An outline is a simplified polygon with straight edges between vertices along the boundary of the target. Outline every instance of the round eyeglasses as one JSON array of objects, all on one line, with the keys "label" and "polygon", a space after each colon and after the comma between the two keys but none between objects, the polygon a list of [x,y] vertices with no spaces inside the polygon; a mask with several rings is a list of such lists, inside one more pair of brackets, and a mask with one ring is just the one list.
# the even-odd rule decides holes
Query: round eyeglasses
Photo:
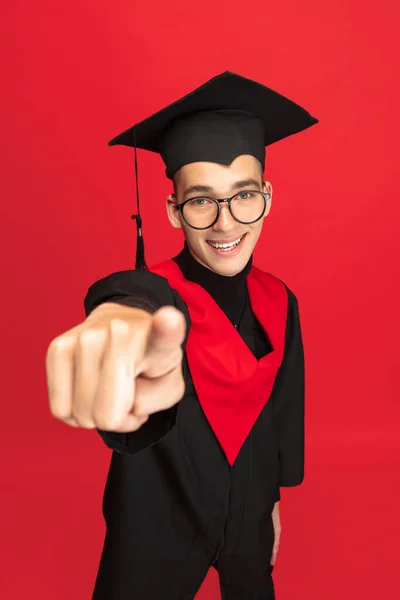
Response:
[{"label": "round eyeglasses", "polygon": [[267,200],[270,198],[270,194],[259,191],[251,190],[246,190],[240,192],[229,198],[218,199],[202,196],[191,198],[181,203],[176,205],[187,225],[195,229],[202,230],[213,226],[219,218],[221,210],[221,203],[228,203],[229,211],[235,221],[244,224],[251,224],[256,222],[263,217],[266,207]]}]

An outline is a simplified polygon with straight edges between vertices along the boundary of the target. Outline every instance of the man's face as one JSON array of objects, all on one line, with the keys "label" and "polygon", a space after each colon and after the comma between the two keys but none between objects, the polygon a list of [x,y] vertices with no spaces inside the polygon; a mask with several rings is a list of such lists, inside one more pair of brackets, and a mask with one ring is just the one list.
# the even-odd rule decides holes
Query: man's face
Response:
[{"label": "man's face", "polygon": [[[240,272],[246,265],[260,236],[265,216],[269,213],[272,196],[272,188],[270,182],[263,182],[263,176],[261,164],[255,157],[248,155],[240,155],[228,166],[207,162],[198,162],[185,165],[175,174],[175,194],[167,197],[167,210],[170,223],[176,228],[182,228],[190,251],[194,258],[204,266],[221,275],[233,276]],[[183,219],[181,213],[176,207],[187,199],[202,196],[217,198],[230,197],[243,190],[256,190],[269,193],[271,197],[267,202],[265,213],[261,219],[252,224],[243,224],[235,221],[230,213],[227,203],[221,204],[221,211],[218,220],[212,227],[202,230],[196,230],[187,225]],[[233,251],[224,253],[215,251],[208,242],[230,243],[243,236],[242,240]]]}]

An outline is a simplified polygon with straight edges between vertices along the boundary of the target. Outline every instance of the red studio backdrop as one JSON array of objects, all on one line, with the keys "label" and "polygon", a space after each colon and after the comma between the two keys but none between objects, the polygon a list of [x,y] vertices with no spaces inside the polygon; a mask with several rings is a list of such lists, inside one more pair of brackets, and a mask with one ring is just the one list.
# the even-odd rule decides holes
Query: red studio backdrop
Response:
[{"label": "red studio backdrop", "polygon": [[[111,452],[95,431],[72,428],[53,418],[49,412],[45,373],[45,354],[52,339],[84,320],[83,300],[90,284],[109,273],[134,267],[136,227],[129,215],[136,213],[132,150],[106,146],[111,137],[226,69],[263,82],[306,107],[321,123],[268,148],[265,178],[273,184],[273,202],[254,256],[255,265],[284,279],[299,300],[306,364],[306,465],[304,482],[297,488],[282,488],[281,510],[282,534],[274,575],[278,600],[398,599],[399,473],[399,223],[398,180],[399,164],[398,3],[394,1],[328,0],[227,2],[72,0],[68,2],[15,0],[1,3],[2,86],[1,99],[1,317],[2,411],[0,440],[2,456],[0,597],[9,600],[88,600],[92,593],[105,530],[100,507]],[[139,150],[139,175],[147,261],[150,266],[176,254],[183,245],[182,233],[168,225],[164,201],[171,189],[160,157]],[[201,600],[220,599],[217,572],[211,568],[196,597]]]}]

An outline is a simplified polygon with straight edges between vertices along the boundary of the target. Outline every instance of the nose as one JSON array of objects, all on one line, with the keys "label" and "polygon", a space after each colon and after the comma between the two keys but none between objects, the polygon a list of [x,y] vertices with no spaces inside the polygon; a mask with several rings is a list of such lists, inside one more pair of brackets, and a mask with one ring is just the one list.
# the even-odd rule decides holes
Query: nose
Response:
[{"label": "nose", "polygon": [[239,224],[234,220],[229,210],[228,203],[220,203],[220,214],[217,221],[212,228],[214,230],[228,230],[233,228],[231,227]]}]

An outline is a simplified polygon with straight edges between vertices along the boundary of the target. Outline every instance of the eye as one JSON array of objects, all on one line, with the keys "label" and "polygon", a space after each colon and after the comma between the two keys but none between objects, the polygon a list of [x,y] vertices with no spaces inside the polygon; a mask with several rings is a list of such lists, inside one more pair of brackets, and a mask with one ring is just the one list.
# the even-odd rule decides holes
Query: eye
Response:
[{"label": "eye", "polygon": [[198,198],[194,198],[188,201],[188,204],[192,206],[199,207],[204,206],[207,202],[211,202],[210,201],[208,198],[204,197],[196,197]]},{"label": "eye", "polygon": [[237,195],[237,198],[244,200],[250,199],[252,196],[252,194],[253,193],[245,191],[247,192],[242,192]]}]

